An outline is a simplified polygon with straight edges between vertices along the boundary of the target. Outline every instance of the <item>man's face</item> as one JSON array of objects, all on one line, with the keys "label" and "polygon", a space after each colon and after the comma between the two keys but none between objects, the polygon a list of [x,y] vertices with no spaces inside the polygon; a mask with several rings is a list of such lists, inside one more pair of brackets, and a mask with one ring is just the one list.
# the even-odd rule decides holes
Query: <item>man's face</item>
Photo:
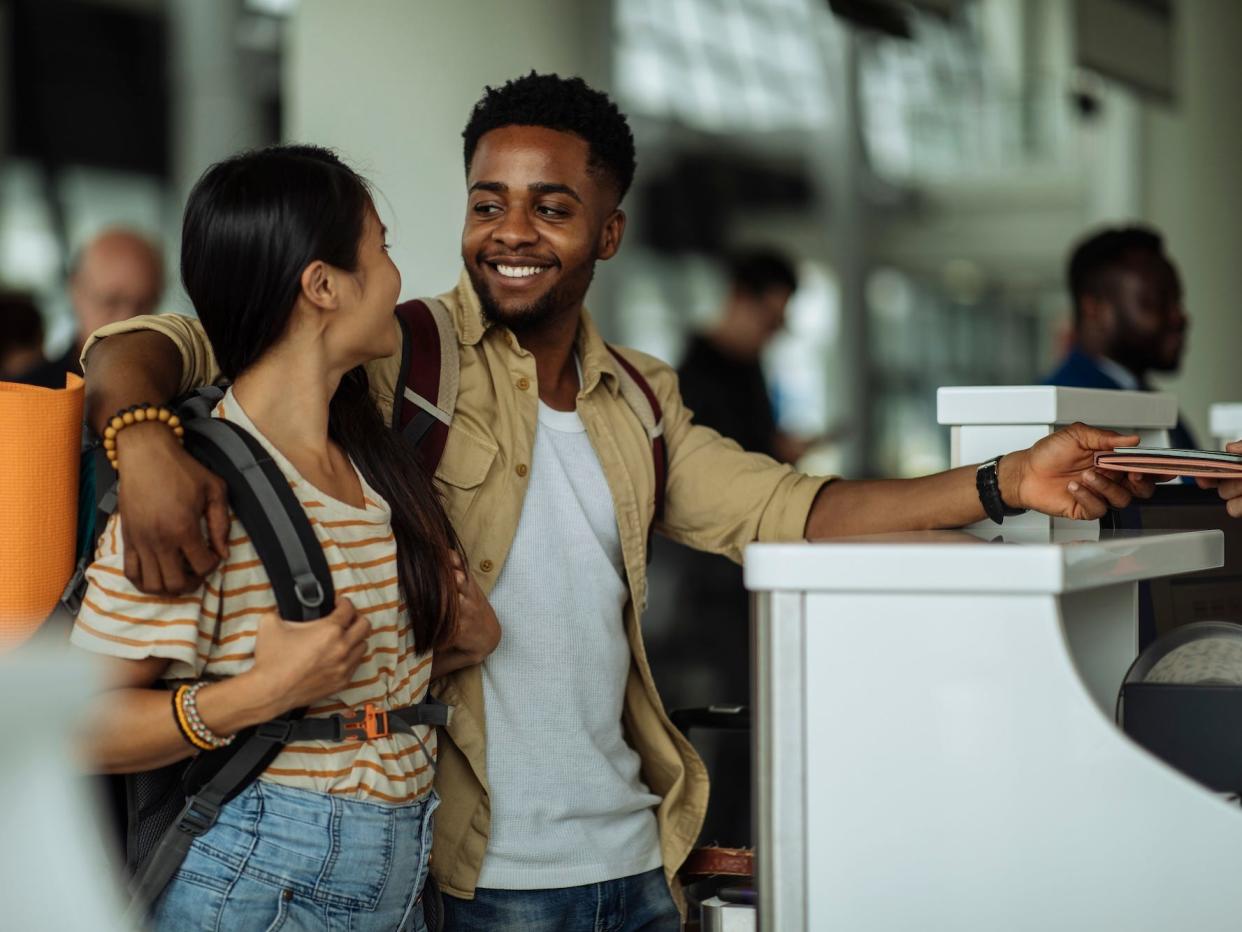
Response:
[{"label": "man's face", "polygon": [[163,289],[162,271],[157,260],[146,246],[128,242],[118,237],[102,241],[89,248],[84,255],[71,283],[70,295],[81,333],[85,337],[104,325],[155,311]]},{"label": "man's face", "polygon": [[1177,371],[1184,346],[1188,319],[1183,306],[1182,288],[1176,269],[1164,256],[1144,251],[1133,254],[1126,263],[1113,273],[1107,297],[1114,314],[1113,349],[1108,355],[1135,372],[1154,371]]},{"label": "man's face", "polygon": [[535,330],[566,313],[577,314],[591,281],[596,260],[610,258],[620,245],[625,216],[617,209],[615,190],[603,175],[588,170],[589,146],[577,135],[534,126],[511,126],[489,131],[480,139],[467,173],[468,202],[462,237],[462,259],[488,318],[517,332]]}]

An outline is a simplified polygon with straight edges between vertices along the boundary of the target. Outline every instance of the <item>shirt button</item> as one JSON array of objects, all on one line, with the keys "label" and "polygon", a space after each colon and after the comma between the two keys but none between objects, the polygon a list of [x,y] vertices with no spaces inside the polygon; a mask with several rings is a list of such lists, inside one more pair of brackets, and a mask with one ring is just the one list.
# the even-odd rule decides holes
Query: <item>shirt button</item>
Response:
[{"label": "shirt button", "polygon": [[528,472],[528,467],[524,464],[518,464],[515,471],[518,476],[523,478],[527,476]]},{"label": "shirt button", "polygon": [[516,386],[519,390],[524,391],[528,390],[530,386],[530,381],[527,377],[523,376],[516,381]]},{"label": "shirt button", "polygon": [[493,562],[488,559],[484,559],[479,565],[480,570],[485,573],[491,572],[494,566]]}]

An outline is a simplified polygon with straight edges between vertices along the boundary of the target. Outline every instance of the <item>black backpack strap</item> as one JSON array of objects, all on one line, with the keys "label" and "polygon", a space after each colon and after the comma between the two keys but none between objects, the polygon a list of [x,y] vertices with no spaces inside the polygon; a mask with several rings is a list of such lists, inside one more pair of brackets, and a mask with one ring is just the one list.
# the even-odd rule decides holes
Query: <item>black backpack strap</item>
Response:
[{"label": "black backpack strap", "polygon": [[[263,446],[239,425],[196,412],[187,412],[184,441],[188,451],[227,483],[231,507],[247,531],[269,577],[282,619],[312,621],[329,614],[335,603],[335,593],[326,558],[301,505],[285,477]],[[193,840],[212,828],[221,806],[256,779],[290,739],[292,727],[305,711],[299,708],[278,719],[241,732],[229,746],[197,756],[185,771],[184,782],[190,792],[185,805],[138,871],[132,884],[131,916],[141,917],[180,867]]]},{"label": "black backpack strap", "polygon": [[[613,346],[606,346],[622,368],[624,374],[620,381],[622,395],[643,425],[651,442],[655,489],[654,515],[653,524],[662,521],[664,516],[668,465],[668,454],[664,434],[663,413],[657,396],[646,377]],[[647,552],[649,560],[651,553],[651,530],[649,527]]]},{"label": "black backpack strap", "polygon": [[285,620],[313,620],[329,614],[336,602],[330,572],[321,546],[285,476],[262,445],[240,426],[222,419],[203,417],[186,421],[184,441],[187,451],[227,483],[231,506],[248,533],[270,579],[280,615]]},{"label": "black backpack strap", "polygon": [[401,366],[394,392],[391,426],[402,433],[418,447],[419,458],[429,473],[434,474],[444,450],[457,398],[459,365],[459,350],[456,332],[447,309],[436,299],[426,298],[402,303],[394,309],[402,332]]}]

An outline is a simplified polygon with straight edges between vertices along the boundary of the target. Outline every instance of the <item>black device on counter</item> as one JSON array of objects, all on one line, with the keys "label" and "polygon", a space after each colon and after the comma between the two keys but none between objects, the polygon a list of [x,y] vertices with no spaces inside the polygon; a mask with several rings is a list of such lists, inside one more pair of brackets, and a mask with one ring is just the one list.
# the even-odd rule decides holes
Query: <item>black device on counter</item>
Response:
[{"label": "black device on counter", "polygon": [[1122,529],[1167,530],[1220,529],[1224,534],[1224,565],[1219,568],[1140,582],[1139,588],[1139,649],[1143,650],[1159,636],[1189,623],[1211,620],[1242,622],[1242,519],[1230,518],[1217,491],[1183,484],[1159,485],[1153,497],[1147,500],[1135,500],[1128,508],[1108,513],[1101,526]]}]

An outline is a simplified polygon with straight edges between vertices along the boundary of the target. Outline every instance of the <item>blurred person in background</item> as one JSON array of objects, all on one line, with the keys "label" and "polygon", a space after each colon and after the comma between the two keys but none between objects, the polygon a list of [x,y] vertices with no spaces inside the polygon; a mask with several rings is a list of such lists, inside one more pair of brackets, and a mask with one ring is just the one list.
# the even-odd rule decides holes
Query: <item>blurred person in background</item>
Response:
[{"label": "blurred person in background", "polygon": [[775,412],[761,364],[762,352],[785,327],[788,304],[798,284],[793,262],[776,251],[755,249],[735,254],[727,262],[729,290],[718,322],[707,332],[692,336],[678,371],[683,398],[699,423],[712,428],[750,452],[764,453],[782,462],[794,463],[804,455],[812,442],[780,431],[776,425]]},{"label": "blurred person in background", "polygon": [[[1184,347],[1188,320],[1183,301],[1183,290],[1178,271],[1165,251],[1161,234],[1144,226],[1102,229],[1080,242],[1071,253],[1067,276],[1074,307],[1074,344],[1057,369],[1045,380],[1045,384],[1096,389],[1151,391],[1147,373],[1173,373],[1178,370]],[[1172,448],[1196,449],[1195,440],[1182,418],[1169,433]]]},{"label": "blurred person in background", "polygon": [[[794,262],[774,249],[753,248],[736,252],[726,259],[728,291],[716,324],[690,339],[678,371],[682,397],[698,424],[712,428],[749,452],[762,453],[781,462],[796,463],[812,443],[779,430],[761,358],[764,351],[785,327],[788,304],[798,285]],[[650,657],[657,683],[672,707],[749,703],[749,602],[739,565],[724,557],[660,539],[653,544],[652,585],[668,593],[655,609],[649,635]],[[701,838],[730,845],[750,844],[749,737],[739,735],[695,735],[709,772],[716,778]]]},{"label": "blurred person in background", "polygon": [[[0,292],[0,381],[30,382],[29,376],[34,374],[46,364],[43,348],[44,332],[42,316],[30,295],[19,292]],[[63,387],[63,378],[61,385],[47,387]]]},{"label": "blurred person in background", "polygon": [[125,228],[116,227],[107,229],[88,241],[72,260],[69,272],[69,295],[76,327],[74,336],[64,354],[33,369],[21,381],[54,387],[63,387],[65,373],[82,374],[79,358],[88,337],[96,330],[106,325],[155,312],[165,285],[163,259],[157,246],[141,234]]}]

